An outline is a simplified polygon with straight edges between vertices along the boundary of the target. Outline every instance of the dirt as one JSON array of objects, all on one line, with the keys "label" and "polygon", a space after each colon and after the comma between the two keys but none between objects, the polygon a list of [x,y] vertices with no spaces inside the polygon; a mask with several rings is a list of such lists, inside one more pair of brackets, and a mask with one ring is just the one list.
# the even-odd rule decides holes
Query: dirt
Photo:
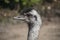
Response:
[{"label": "dirt", "polygon": [[[28,27],[26,23],[21,23],[19,24],[10,25],[4,26],[0,26],[0,40],[27,40],[28,28]],[[55,23],[51,22],[53,23],[49,22],[43,22],[42,26],[39,33],[39,40],[60,40],[60,27],[59,23]]]}]

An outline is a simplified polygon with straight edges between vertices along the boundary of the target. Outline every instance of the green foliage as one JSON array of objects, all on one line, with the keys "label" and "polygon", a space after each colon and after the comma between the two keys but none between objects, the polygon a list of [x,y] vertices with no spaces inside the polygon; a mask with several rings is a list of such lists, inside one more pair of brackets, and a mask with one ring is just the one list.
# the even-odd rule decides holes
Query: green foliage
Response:
[{"label": "green foliage", "polygon": [[4,0],[6,4],[7,3],[10,3],[9,0]]},{"label": "green foliage", "polygon": [[31,0],[31,3],[37,3],[41,0]]},{"label": "green foliage", "polygon": [[19,2],[19,0],[15,0],[15,2]]},{"label": "green foliage", "polygon": [[8,8],[12,10],[13,9],[17,7],[16,5],[20,4],[19,5],[21,10],[22,9],[25,7],[30,7],[34,5],[39,3],[40,4],[42,0],[3,0],[1,1],[0,2],[0,6],[3,8]]},{"label": "green foliage", "polygon": [[[42,0],[22,0],[23,5],[27,5],[28,3],[29,6],[39,3],[41,3]],[[11,3],[10,2],[9,0],[4,0],[6,4],[7,3]],[[14,2],[19,2],[19,0],[11,0]]]},{"label": "green foliage", "polygon": [[23,5],[26,5],[27,4],[27,0],[21,0],[23,1]]},{"label": "green foliage", "polygon": [[21,0],[23,1],[23,5],[27,5],[28,4],[30,6],[38,3],[42,0]]}]

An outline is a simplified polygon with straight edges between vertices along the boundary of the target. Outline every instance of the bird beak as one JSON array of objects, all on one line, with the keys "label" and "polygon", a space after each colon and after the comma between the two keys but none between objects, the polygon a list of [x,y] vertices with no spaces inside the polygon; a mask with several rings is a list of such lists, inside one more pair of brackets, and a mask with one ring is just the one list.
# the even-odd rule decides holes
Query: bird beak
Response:
[{"label": "bird beak", "polygon": [[15,16],[17,17],[13,17],[14,19],[19,20],[25,20],[25,17],[23,16]]}]

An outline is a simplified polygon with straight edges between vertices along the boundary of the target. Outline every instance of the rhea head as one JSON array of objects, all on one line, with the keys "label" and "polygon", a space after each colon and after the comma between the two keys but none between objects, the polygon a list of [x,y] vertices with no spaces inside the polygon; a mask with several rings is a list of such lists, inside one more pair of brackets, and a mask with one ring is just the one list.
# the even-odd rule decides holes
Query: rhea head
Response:
[{"label": "rhea head", "polygon": [[37,21],[37,17],[38,15],[35,9],[33,8],[24,8],[20,13],[20,15],[15,17],[13,17],[15,18],[13,19],[22,20],[28,23],[35,23],[33,22]]}]

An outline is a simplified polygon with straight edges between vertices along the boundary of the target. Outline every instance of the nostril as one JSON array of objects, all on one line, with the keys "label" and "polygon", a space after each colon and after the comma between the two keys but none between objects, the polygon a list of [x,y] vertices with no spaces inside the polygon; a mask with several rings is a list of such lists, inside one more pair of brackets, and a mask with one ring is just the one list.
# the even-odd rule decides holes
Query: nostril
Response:
[{"label": "nostril", "polygon": [[17,17],[20,18],[22,17]]}]

